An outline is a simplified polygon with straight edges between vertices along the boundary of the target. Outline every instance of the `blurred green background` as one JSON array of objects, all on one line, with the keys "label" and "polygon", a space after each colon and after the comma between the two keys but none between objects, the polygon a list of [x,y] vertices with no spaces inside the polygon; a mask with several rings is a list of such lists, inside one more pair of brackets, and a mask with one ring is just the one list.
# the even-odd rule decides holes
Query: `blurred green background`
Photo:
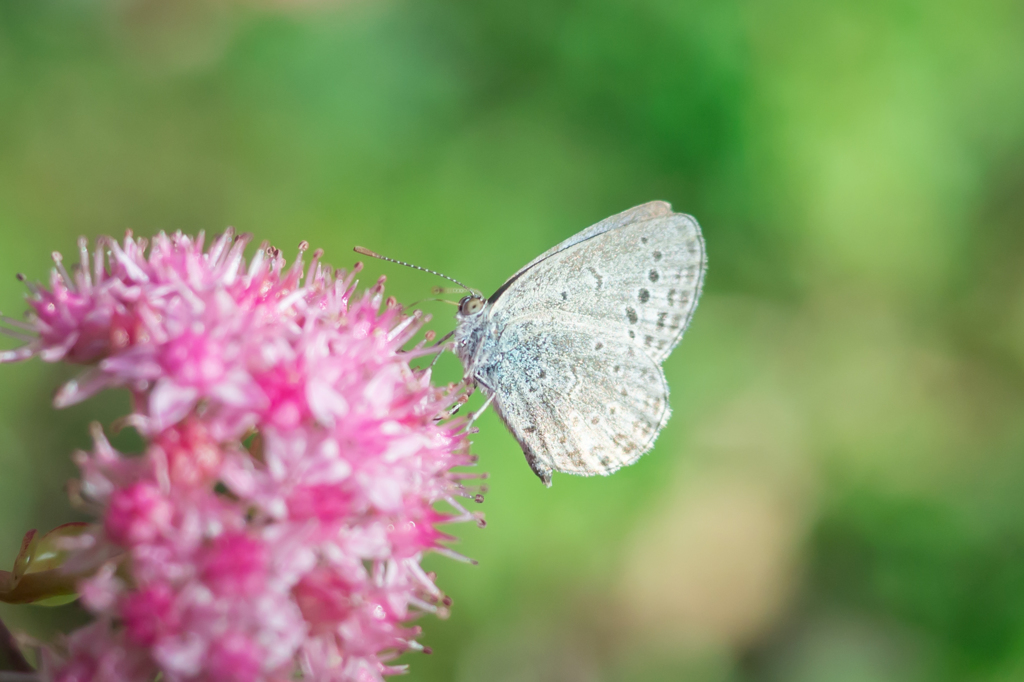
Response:
[{"label": "blurred green background", "polygon": [[[493,413],[483,417],[475,448],[491,476],[486,529],[458,526],[459,550],[480,560],[475,568],[434,556],[427,561],[455,602],[450,620],[422,619],[432,656],[407,655],[412,681],[664,681],[867,682],[933,680],[1007,681],[1024,679],[1024,8],[1019,1],[599,0],[292,0],[0,0],[0,310],[17,316],[25,308],[14,272],[45,278],[51,249],[73,255],[76,236],[239,227],[292,253],[301,239],[326,249],[328,263],[348,266],[355,243],[438,269],[488,292],[533,256],[591,223],[646,200],[664,199],[701,220],[711,261],[706,290],[688,335],[666,365],[675,413],[651,455],[606,480],[560,476],[545,491]],[[116,393],[58,413],[48,401],[71,370],[34,363],[0,368],[0,565],[13,560],[22,532],[75,519],[62,490],[91,419],[112,420],[126,405]],[[43,638],[82,620],[76,608],[3,607],[0,616],[15,628]],[[406,302],[428,297],[436,279],[383,263],[369,263],[367,280],[387,273],[390,292]],[[452,327],[452,308],[427,302],[442,333]],[[457,361],[445,358],[444,376],[457,375]]]}]

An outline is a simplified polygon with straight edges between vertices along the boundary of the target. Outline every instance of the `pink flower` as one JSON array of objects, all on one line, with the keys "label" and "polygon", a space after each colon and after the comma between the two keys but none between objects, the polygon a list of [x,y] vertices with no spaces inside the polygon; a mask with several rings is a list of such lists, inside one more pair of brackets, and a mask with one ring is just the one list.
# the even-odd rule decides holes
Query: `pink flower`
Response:
[{"label": "pink flower", "polygon": [[104,525],[107,536],[114,542],[125,546],[153,542],[162,533],[170,528],[175,510],[173,503],[163,495],[157,485],[147,482],[140,482],[125,488],[115,490],[108,501],[107,512]]},{"label": "pink flower", "polygon": [[238,633],[228,633],[212,644],[207,661],[206,677],[212,682],[249,682],[260,677],[264,652],[245,635]]},{"label": "pink flower", "polygon": [[[407,317],[391,299],[384,305],[382,282],[359,293],[352,273],[334,272],[319,263],[319,252],[306,271],[300,259],[288,269],[279,253],[264,244],[247,266],[242,253],[249,238],[228,233],[203,250],[203,237],[157,235],[151,245],[129,234],[122,244],[102,238],[91,256],[82,241],[80,265],[68,273],[58,257],[49,288],[31,287],[32,316],[26,324],[3,318],[12,335],[30,339],[21,349],[0,353],[0,362],[37,357],[89,366],[57,393],[57,406],[80,402],[105,387],[122,386],[132,392],[134,411],[123,420],[148,440],[143,453],[127,456],[114,450],[96,426],[93,452],[75,455],[82,472],[77,494],[94,508],[99,519],[68,564],[96,567],[79,588],[97,621],[69,635],[65,646],[47,653],[44,679],[68,682],[144,682],[159,674],[170,682],[278,681],[295,678],[335,681],[376,680],[404,669],[389,662],[404,651],[423,649],[407,621],[424,612],[446,612],[449,602],[419,565],[425,551],[454,555],[438,524],[481,519],[463,508],[456,498],[473,496],[452,468],[473,465],[463,419],[444,418],[463,390],[431,386],[429,371],[412,369],[409,360],[429,352],[422,342],[404,351],[425,321],[417,314]],[[434,509],[439,500],[449,504],[449,514]]]},{"label": "pink flower", "polygon": [[119,616],[124,626],[127,639],[133,644],[145,647],[151,646],[162,636],[175,631],[181,626],[180,619],[175,607],[175,592],[168,584],[157,583],[148,587],[133,591],[123,596],[119,607]]},{"label": "pink flower", "polygon": [[267,548],[261,541],[236,532],[225,532],[218,536],[199,553],[198,564],[200,578],[214,593],[241,597],[258,595],[266,583],[268,558]]}]

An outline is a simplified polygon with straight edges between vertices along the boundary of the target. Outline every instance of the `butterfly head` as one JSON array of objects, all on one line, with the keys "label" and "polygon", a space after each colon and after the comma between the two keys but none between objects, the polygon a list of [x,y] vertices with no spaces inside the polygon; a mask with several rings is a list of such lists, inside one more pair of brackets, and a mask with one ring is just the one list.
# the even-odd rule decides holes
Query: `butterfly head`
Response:
[{"label": "butterfly head", "polygon": [[475,292],[462,298],[459,303],[459,310],[458,317],[463,318],[473,317],[481,313],[485,307],[485,299],[479,294]]},{"label": "butterfly head", "polygon": [[467,379],[473,374],[472,364],[477,357],[478,350],[485,338],[489,326],[487,312],[491,305],[478,291],[472,291],[459,301],[456,316],[456,327],[454,331],[455,343],[454,349],[456,354],[462,361],[467,371]]}]

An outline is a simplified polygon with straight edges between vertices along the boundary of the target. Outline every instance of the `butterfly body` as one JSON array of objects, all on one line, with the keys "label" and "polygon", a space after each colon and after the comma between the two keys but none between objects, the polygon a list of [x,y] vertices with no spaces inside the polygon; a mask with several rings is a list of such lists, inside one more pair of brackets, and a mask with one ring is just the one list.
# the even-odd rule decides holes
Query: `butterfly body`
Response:
[{"label": "butterfly body", "polygon": [[487,393],[507,427],[520,444],[533,471],[549,486],[553,471],[583,475],[608,474],[639,459],[649,449],[669,417],[668,387],[660,364],[679,341],[692,316],[702,285],[706,262],[703,239],[695,219],[672,211],[665,202],[651,202],[604,220],[574,236],[528,263],[488,299],[468,295],[460,304],[454,337],[455,351],[464,364],[465,378]]}]

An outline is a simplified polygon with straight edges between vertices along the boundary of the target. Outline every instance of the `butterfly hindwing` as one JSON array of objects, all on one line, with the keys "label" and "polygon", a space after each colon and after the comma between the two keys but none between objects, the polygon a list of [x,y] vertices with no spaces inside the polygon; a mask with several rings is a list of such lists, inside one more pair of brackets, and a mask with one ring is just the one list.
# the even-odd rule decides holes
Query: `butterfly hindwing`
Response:
[{"label": "butterfly hindwing", "polygon": [[495,407],[519,442],[536,473],[547,481],[551,471],[587,475],[611,473],[637,459],[652,446],[655,438],[669,416],[668,389],[661,367],[638,347],[592,326],[586,318],[568,318],[551,311],[520,319],[502,333],[497,348],[498,361],[489,367],[485,380],[495,395]]}]

